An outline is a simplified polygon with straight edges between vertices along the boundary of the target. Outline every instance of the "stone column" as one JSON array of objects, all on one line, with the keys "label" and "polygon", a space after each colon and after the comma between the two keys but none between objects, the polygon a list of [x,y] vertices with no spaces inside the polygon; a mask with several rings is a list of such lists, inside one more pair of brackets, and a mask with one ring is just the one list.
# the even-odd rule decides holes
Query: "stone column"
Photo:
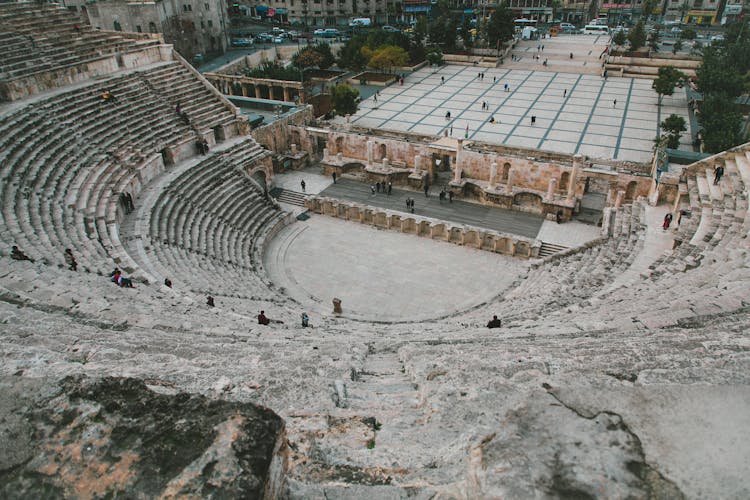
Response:
[{"label": "stone column", "polygon": [[463,139],[458,139],[458,143],[457,147],[455,164],[454,169],[454,182],[460,182],[462,173],[461,160],[461,155],[463,147]]},{"label": "stone column", "polygon": [[283,98],[285,102],[289,102],[292,100],[290,96],[289,88],[287,87],[283,87]]},{"label": "stone column", "polygon": [[513,180],[514,173],[512,165],[508,172],[508,177],[506,185],[506,194],[511,194],[512,192]]},{"label": "stone column", "polygon": [[247,97],[248,95],[247,83],[241,83],[241,85],[242,93],[243,97]]},{"label": "stone column", "polygon": [[367,140],[366,144],[367,164],[368,166],[372,164],[374,159],[374,144],[372,140]]},{"label": "stone column", "polygon": [[490,168],[489,185],[490,189],[494,189],[496,185],[497,168],[498,166],[496,162],[492,162]]},{"label": "stone column", "polygon": [[570,173],[569,183],[567,187],[567,199],[570,200],[574,199],[575,195],[575,190],[577,179],[579,169],[583,162],[583,159],[581,155],[575,155],[573,159],[573,164],[572,169]]},{"label": "stone column", "polygon": [[422,163],[422,156],[420,155],[415,155],[414,160],[414,172],[415,174],[419,174],[421,169]]},{"label": "stone column", "polygon": [[260,99],[262,98],[260,87],[258,84],[254,84],[254,88],[255,98]]},{"label": "stone column", "polygon": [[382,165],[383,169],[388,170],[389,168],[389,159],[387,158],[383,158],[382,161]]},{"label": "stone column", "polygon": [[614,207],[618,209],[621,205],[624,198],[625,192],[624,190],[618,190],[617,193],[615,200]]},{"label": "stone column", "polygon": [[557,179],[555,178],[551,178],[548,184],[548,188],[546,198],[547,201],[551,201],[553,200],[557,185]]},{"label": "stone column", "polygon": [[324,148],[323,151],[323,158],[324,160],[328,160],[329,156],[329,152],[328,148]]}]

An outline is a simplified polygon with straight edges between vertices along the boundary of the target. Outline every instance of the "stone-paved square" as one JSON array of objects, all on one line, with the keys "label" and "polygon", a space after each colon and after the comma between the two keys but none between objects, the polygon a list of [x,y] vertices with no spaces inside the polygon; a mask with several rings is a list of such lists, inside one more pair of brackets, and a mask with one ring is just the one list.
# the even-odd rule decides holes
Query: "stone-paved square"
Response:
[{"label": "stone-paved square", "polygon": [[[649,162],[660,122],[673,113],[683,117],[689,125],[686,91],[678,88],[672,96],[665,96],[661,108],[657,106],[658,96],[651,88],[652,80],[601,76],[597,56],[604,46],[598,38],[581,35],[559,40],[543,40],[547,47],[540,52],[538,42],[521,42],[514,52],[520,59],[496,68],[483,68],[475,66],[449,65],[438,68],[425,67],[407,76],[403,86],[395,85],[381,90],[376,103],[371,97],[363,101],[358,112],[351,119],[352,123],[362,127],[430,135],[446,134],[485,142],[568,153],[578,153],[597,158]],[[553,62],[546,67],[531,57],[538,52]],[[681,148],[689,148],[693,131],[683,133]],[[575,58],[568,57],[575,50]],[[484,71],[483,79],[477,76]]]}]

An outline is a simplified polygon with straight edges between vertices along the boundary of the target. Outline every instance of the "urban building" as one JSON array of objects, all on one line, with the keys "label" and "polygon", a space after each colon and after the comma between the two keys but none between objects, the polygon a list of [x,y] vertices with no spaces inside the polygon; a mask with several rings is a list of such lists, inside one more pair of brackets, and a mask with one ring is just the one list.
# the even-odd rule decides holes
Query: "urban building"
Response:
[{"label": "urban building", "polygon": [[88,20],[92,27],[96,29],[132,32],[161,33],[167,43],[173,44],[176,50],[184,57],[194,62],[201,62],[205,55],[223,53],[229,45],[229,21],[227,15],[227,5],[225,0],[165,0],[134,2],[123,0],[63,0],[65,6]]}]

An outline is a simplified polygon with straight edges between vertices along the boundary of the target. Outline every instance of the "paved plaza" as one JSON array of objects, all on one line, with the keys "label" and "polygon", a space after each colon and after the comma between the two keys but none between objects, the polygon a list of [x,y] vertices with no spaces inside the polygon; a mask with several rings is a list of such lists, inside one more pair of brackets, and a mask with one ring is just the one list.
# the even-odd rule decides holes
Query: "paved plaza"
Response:
[{"label": "paved plaza", "polygon": [[[372,97],[361,102],[359,111],[351,118],[353,124],[363,127],[438,136],[445,134],[491,143],[586,155],[595,158],[649,162],[659,123],[672,113],[683,116],[689,124],[686,91],[676,88],[674,96],[665,96],[661,108],[657,106],[657,95],[651,88],[653,80],[599,76],[601,64],[598,56],[606,45],[597,36],[577,35],[565,38],[520,42],[514,53],[520,58],[497,68],[449,65],[435,69],[426,67],[407,76],[404,85],[393,85],[382,90],[376,101]],[[690,129],[682,135],[683,148],[689,147],[691,134]],[[478,78],[478,72],[484,72],[484,78]],[[543,41],[545,49],[538,49]],[[548,66],[541,65],[546,58]]]}]

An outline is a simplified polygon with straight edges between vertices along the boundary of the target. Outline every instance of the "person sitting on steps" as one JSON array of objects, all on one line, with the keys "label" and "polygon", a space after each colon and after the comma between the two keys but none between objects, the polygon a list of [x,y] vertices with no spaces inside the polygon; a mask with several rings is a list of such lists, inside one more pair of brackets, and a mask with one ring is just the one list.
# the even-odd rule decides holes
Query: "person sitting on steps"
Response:
[{"label": "person sitting on steps", "polygon": [[265,316],[265,312],[262,309],[260,313],[257,317],[258,321],[258,324],[262,325],[266,325],[270,324],[270,319]]},{"label": "person sitting on steps", "polygon": [[12,259],[21,261],[25,260],[27,261],[34,262],[34,260],[29,257],[22,251],[16,246],[14,245],[12,248],[10,256]]},{"label": "person sitting on steps", "polygon": [[500,328],[501,326],[501,321],[502,320],[498,319],[497,315],[494,315],[492,320],[488,321],[487,328],[491,329],[496,328]]}]

